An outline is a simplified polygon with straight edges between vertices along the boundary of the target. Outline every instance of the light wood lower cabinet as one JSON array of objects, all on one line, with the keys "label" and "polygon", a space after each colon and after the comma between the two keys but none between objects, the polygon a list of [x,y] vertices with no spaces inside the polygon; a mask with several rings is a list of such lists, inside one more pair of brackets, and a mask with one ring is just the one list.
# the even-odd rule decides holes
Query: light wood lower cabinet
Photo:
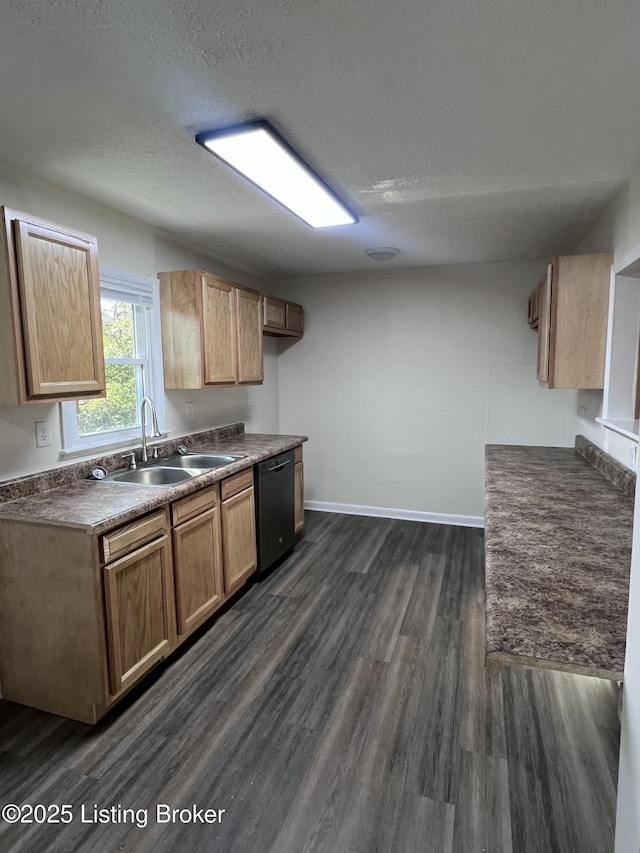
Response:
[{"label": "light wood lower cabinet", "polygon": [[222,503],[222,531],[225,593],[229,595],[239,588],[256,569],[257,565],[256,531],[255,526],[255,505],[252,472],[250,485],[236,492],[235,488],[247,483],[243,473],[234,478],[228,478],[222,485],[222,495],[229,495]]},{"label": "light wood lower cabinet", "polygon": [[179,635],[190,633],[218,608],[224,599],[224,592],[219,497],[212,507],[174,528],[172,535],[173,541],[177,623],[177,630]]},{"label": "light wood lower cabinet", "polygon": [[106,622],[108,636],[111,692],[114,697],[133,684],[169,652],[175,641],[175,620],[171,554],[168,537],[165,535],[104,568]]},{"label": "light wood lower cabinet", "polygon": [[[0,680],[4,698],[87,723],[95,723],[148,672],[245,583],[257,565],[253,468],[249,468],[102,535],[92,536],[82,529],[0,520]],[[302,455],[299,447],[296,456],[296,530],[302,522]]]}]

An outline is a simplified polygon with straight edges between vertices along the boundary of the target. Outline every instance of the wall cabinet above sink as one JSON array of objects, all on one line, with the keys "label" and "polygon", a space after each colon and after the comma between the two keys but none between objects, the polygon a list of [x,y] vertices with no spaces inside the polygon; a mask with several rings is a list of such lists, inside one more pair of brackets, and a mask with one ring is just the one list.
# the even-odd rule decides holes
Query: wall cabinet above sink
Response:
[{"label": "wall cabinet above sink", "polygon": [[159,273],[161,288],[161,310],[165,387],[169,389],[194,389],[224,385],[261,384],[263,379],[262,326],[262,299],[261,294],[200,270]]},{"label": "wall cabinet above sink", "polygon": [[3,207],[0,253],[0,403],[9,404],[105,397],[105,378],[100,307],[100,289],[96,240],[92,237]]}]

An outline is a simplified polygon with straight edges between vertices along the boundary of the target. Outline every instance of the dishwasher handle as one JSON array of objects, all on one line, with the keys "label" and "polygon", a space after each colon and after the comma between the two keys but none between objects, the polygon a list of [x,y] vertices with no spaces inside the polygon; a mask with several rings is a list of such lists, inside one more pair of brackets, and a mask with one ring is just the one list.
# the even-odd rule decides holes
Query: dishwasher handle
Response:
[{"label": "dishwasher handle", "polygon": [[281,470],[285,467],[291,463],[291,459],[286,459],[285,461],[273,467],[266,469],[268,473],[275,472]]}]

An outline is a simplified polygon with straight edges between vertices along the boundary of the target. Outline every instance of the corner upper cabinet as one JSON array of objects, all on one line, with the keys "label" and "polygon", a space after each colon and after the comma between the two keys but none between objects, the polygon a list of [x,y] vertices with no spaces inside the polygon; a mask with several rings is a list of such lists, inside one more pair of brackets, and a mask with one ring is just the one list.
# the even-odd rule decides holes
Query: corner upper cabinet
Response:
[{"label": "corner upper cabinet", "polygon": [[165,387],[169,389],[194,389],[222,385],[258,384],[263,382],[261,294],[205,272],[197,270],[160,273],[162,329]]},{"label": "corner upper cabinet", "polygon": [[0,268],[0,403],[15,404],[53,400],[105,397],[105,377],[100,306],[100,288],[96,238],[3,207]]},{"label": "corner upper cabinet", "polygon": [[609,297],[610,269],[613,258],[609,253],[557,257],[549,264],[546,277],[534,290],[529,298],[529,325],[538,332],[537,378],[540,384],[547,388],[582,389],[602,389],[604,385],[604,373]]},{"label": "corner upper cabinet", "polygon": [[263,332],[268,335],[278,336],[301,337],[303,333],[304,315],[303,306],[276,297],[265,295],[263,299]]}]

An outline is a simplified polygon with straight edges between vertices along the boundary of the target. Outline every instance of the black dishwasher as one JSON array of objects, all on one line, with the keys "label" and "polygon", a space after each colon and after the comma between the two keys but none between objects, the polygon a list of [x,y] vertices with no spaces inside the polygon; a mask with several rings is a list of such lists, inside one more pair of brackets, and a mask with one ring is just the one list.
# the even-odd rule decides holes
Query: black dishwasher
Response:
[{"label": "black dishwasher", "polygon": [[265,572],[281,559],[293,547],[295,539],[294,473],[295,469],[295,456],[293,450],[270,458],[258,464],[255,469],[256,524],[258,553],[257,572]]}]

